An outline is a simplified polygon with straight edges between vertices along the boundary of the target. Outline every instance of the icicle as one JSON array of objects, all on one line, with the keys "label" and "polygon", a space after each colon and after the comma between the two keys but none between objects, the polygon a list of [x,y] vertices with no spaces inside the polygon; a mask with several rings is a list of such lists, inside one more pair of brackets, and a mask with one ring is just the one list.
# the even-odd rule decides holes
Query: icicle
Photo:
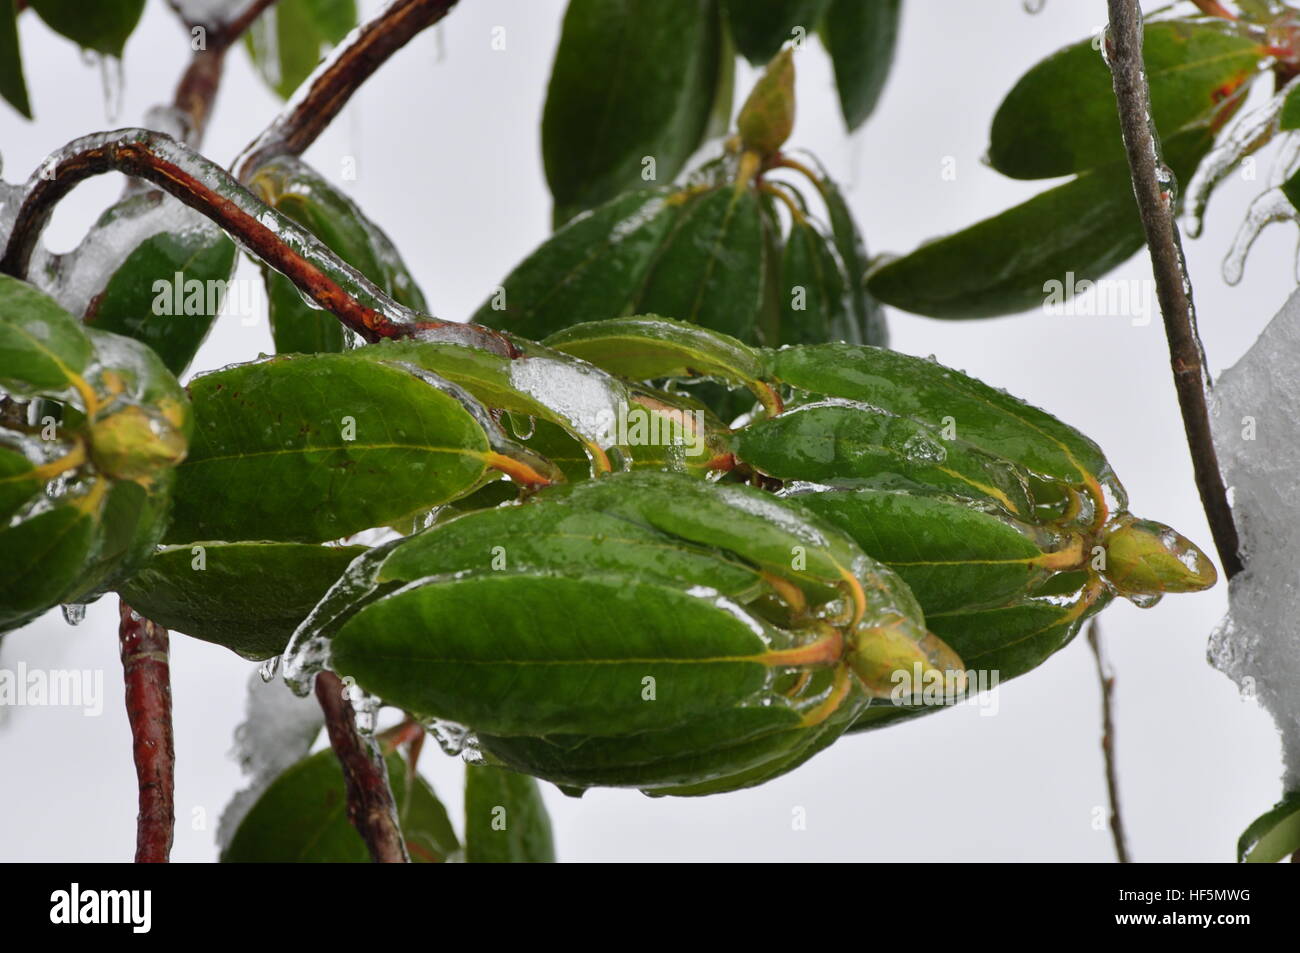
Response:
[{"label": "icicle", "polygon": [[1296,209],[1280,188],[1272,188],[1258,196],[1251,204],[1243,221],[1222,264],[1222,276],[1229,285],[1237,285],[1243,277],[1245,262],[1251,248],[1261,232],[1268,225],[1275,222],[1290,220],[1296,218]]},{"label": "icicle", "polygon": [[101,75],[106,122],[111,125],[116,123],[121,112],[123,103],[125,80],[123,60],[119,57],[103,56],[98,58]]},{"label": "icicle", "polygon": [[280,661],[280,656],[274,656],[263,663],[259,668],[258,672],[259,676],[264,683],[269,683],[274,679],[279,667]]},{"label": "icicle", "polygon": [[87,605],[78,603],[62,604],[62,613],[66,623],[71,626],[78,626],[83,622],[86,614]]}]

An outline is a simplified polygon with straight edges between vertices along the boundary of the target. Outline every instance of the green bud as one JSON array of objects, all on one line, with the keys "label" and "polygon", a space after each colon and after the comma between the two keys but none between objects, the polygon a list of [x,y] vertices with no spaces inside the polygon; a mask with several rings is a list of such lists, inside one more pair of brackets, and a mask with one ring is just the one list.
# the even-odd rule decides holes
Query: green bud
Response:
[{"label": "green bud", "polygon": [[165,468],[174,466],[184,458],[188,444],[181,431],[164,414],[151,412],[133,404],[98,421],[90,429],[91,457],[97,468],[106,475],[122,480],[146,480]]},{"label": "green bud", "polygon": [[927,632],[919,633],[912,620],[900,619],[892,624],[860,627],[854,634],[847,655],[848,664],[867,694],[876,698],[889,698],[898,686],[900,677],[914,678],[919,675],[922,682],[935,678],[952,680],[955,691],[962,692],[965,685],[965,666],[958,654],[936,636]]},{"label": "green bud", "polygon": [[765,157],[775,154],[791,134],[795,118],[794,67],[792,49],[786,48],[774,58],[753,88],[738,116],[738,128],[744,149],[755,152]]},{"label": "green bud", "polygon": [[1217,571],[1206,555],[1194,544],[1170,527],[1158,522],[1124,517],[1104,537],[1106,557],[1103,575],[1120,594],[1127,596],[1199,591],[1212,587],[1217,582]]}]

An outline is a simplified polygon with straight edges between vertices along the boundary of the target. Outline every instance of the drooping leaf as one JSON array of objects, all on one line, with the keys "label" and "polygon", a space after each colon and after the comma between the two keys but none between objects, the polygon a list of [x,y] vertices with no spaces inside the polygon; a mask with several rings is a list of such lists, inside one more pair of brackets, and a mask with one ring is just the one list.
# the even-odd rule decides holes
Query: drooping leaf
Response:
[{"label": "drooping leaf", "polygon": [[6,275],[0,275],[0,385],[16,396],[58,396],[73,388],[90,361],[92,352],[91,344],[79,323],[49,297],[24,282]]},{"label": "drooping leaf", "polygon": [[246,542],[196,542],[162,548],[119,588],[123,596],[138,612],[171,630],[226,647],[247,658],[259,660],[282,654],[293,632],[354,558],[366,550],[360,546],[336,547],[297,543]]},{"label": "drooping leaf", "polygon": [[1237,858],[1239,862],[1254,863],[1273,863],[1284,860],[1300,850],[1300,792],[1290,792],[1270,810],[1251,823],[1240,837],[1237,847]]},{"label": "drooping leaf", "polygon": [[[714,102],[720,57],[720,15],[713,0],[684,0],[669,4],[648,0],[574,0],[568,6],[550,80],[542,125],[542,149],[547,179],[555,204],[554,224],[561,225],[578,212],[598,205],[627,190],[673,180],[700,143]],[[647,158],[654,161],[654,178],[644,178]]]},{"label": "drooping leaf", "polygon": [[[1073,289],[1084,287],[1127,259],[1143,246],[1144,236],[1132,192],[1127,161],[1121,160],[1092,169],[994,217],[924,245],[908,255],[889,262],[868,274],[867,290],[880,300],[916,314],[942,318],[981,318],[1016,313],[1063,301]],[[1204,129],[1183,133],[1166,142],[1165,159],[1180,181],[1186,181],[1213,140]]]},{"label": "drooping leaf", "polygon": [[[224,232],[171,197],[152,191],[130,197],[107,211],[64,268],[64,281],[93,283],[92,270],[102,274],[105,248],[113,249],[123,257],[104,284],[96,286],[83,318],[87,325],[133,338],[154,349],[175,375],[186,370],[221,309],[236,261],[236,248]],[[129,236],[139,230],[153,233],[132,247]]]},{"label": "drooping leaf", "polygon": [[850,131],[857,129],[871,114],[885,86],[892,64],[900,19],[902,0],[832,0],[823,19],[820,34],[832,60],[842,114]]},{"label": "drooping leaf", "polygon": [[739,52],[753,65],[760,66],[775,56],[785,42],[796,38],[795,29],[801,27],[804,32],[797,37],[801,39],[814,33],[828,0],[724,0],[731,35]]},{"label": "drooping leaf", "polygon": [[465,860],[471,863],[554,863],[555,853],[550,822],[537,782],[529,776],[486,765],[468,765],[466,769],[465,809],[466,817],[465,840]]},{"label": "drooping leaf", "polygon": [[75,587],[63,596],[61,601],[90,602],[132,575],[154,551],[165,530],[174,475],[167,471],[163,476],[144,485],[131,480],[115,480],[107,490],[103,505],[96,517],[96,540],[91,556],[84,565]]},{"label": "drooping leaf", "polygon": [[276,4],[256,20],[245,37],[248,52],[265,82],[282,98],[287,99],[316,67],[324,52],[341,41],[357,23],[357,9],[355,0],[279,0]]},{"label": "drooping leaf", "polygon": [[139,22],[146,0],[96,0],[92,4],[80,0],[29,0],[29,4],[47,25],[60,34],[76,42],[84,48],[109,56],[120,57],[127,41]]},{"label": "drooping leaf", "polygon": [[457,398],[404,368],[344,355],[287,356],[231,368],[197,378],[190,386],[196,422],[194,440],[188,457],[178,470],[175,510],[167,541],[262,539],[307,542],[331,540],[429,509],[473,488],[488,468],[492,451],[482,426]]},{"label": "drooping leaf", "polygon": [[[309,166],[294,157],[280,157],[260,168],[250,183],[263,200],[304,227],[349,264],[400,303],[422,312],[427,307],[421,292],[389,238],[350,199]],[[337,352],[344,349],[347,333],[334,315],[306,303],[298,289],[287,278],[270,269],[264,269],[267,291],[269,319],[277,353]]]},{"label": "drooping leaf", "polygon": [[[1124,154],[1110,71],[1090,39],[1064,48],[1031,68],[1007,95],[994,117],[988,154],[992,167],[1014,178],[1032,179],[1065,175],[1123,161]],[[1143,53],[1151,100],[1151,119],[1165,139],[1208,119],[1223,102],[1256,74],[1265,52],[1258,41],[1231,30],[1223,20],[1153,22],[1144,27]]]},{"label": "drooping leaf", "polygon": [[22,63],[17,26],[17,0],[0,0],[0,95],[27,119],[33,118]]},{"label": "drooping leaf", "polygon": [[0,530],[0,631],[7,631],[24,624],[60,602],[75,587],[95,543],[95,520],[93,510],[75,500],[44,511]]},{"label": "drooping leaf", "polygon": [[473,316],[474,322],[539,340],[573,324],[624,315],[633,304],[655,253],[688,199],[687,193],[657,189],[620,195],[569,222],[519,264]]},{"label": "drooping leaf", "polygon": [[747,187],[721,187],[694,200],[685,210],[658,256],[635,306],[638,313],[651,313],[701,325],[730,335],[746,343],[757,343],[757,318],[762,302],[764,251],[759,202],[754,191]]},{"label": "drooping leaf", "polygon": [[[345,782],[336,754],[328,748],[298,762],[274,780],[245,815],[220,859],[226,863],[365,863],[371,860],[366,845],[348,818]],[[386,757],[389,781],[398,807],[402,831],[412,862],[443,862],[457,847],[446,813],[426,781],[418,776],[408,798],[406,765],[398,755]]]},{"label": "drooping leaf", "polygon": [[832,340],[836,329],[849,326],[845,281],[837,262],[827,249],[824,240],[815,227],[806,221],[795,221],[786,240],[781,267],[781,292],[780,345],[819,344]]}]

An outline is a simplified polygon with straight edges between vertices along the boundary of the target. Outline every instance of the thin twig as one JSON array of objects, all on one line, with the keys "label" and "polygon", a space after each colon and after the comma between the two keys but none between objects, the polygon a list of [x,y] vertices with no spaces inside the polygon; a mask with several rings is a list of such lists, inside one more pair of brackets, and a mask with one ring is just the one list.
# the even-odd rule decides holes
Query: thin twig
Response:
[{"label": "thin twig", "polygon": [[135,862],[140,863],[164,863],[168,861],[174,835],[174,781],[175,759],[171,710],[171,692],[169,670],[169,638],[166,628],[140,616],[123,600],[120,604],[119,645],[124,674],[126,710],[132,733],[134,759],[138,781],[139,800]]},{"label": "thin twig", "polygon": [[189,118],[189,128],[186,140],[191,147],[199,147],[221,83],[226,54],[258,17],[278,0],[251,0],[240,13],[226,23],[194,23],[184,19],[186,29],[203,29],[203,48],[195,51],[190,63],[177,88],[174,99],[174,106]]},{"label": "thin twig", "polygon": [[1110,808],[1109,823],[1118,863],[1130,863],[1120,808],[1117,771],[1114,747],[1113,699],[1114,675],[1105,659],[1098,622],[1094,618],[1088,626],[1087,639],[1094,656],[1101,689],[1103,725],[1101,744],[1104,756],[1107,789]]},{"label": "thin twig", "polygon": [[[252,254],[288,278],[302,292],[368,341],[412,336],[455,343],[513,356],[518,352],[500,333],[479,326],[447,322],[424,316],[400,305],[295,222],[266,205],[217,165],[165,135],[141,128],[84,137],[54,154],[28,181],[0,267],[0,271],[23,280],[26,276],[33,250],[57,203],[84,179],[114,171],[148,180],[218,224]],[[346,290],[334,276],[347,282]]]},{"label": "thin twig", "polygon": [[1170,194],[1163,188],[1156,168],[1160,161],[1155,131],[1149,119],[1150,103],[1142,56],[1142,22],[1137,0],[1108,0],[1110,26],[1106,39],[1115,95],[1136,199],[1147,242],[1170,353],[1172,369],[1198,489],[1224,572],[1230,578],[1242,569],[1238,537],[1211,434],[1206,395],[1209,383],[1196,327],[1190,282],[1185,268]]},{"label": "thin twig", "polygon": [[458,0],[393,0],[378,16],[358,29],[304,83],[305,94],[294,97],[281,114],[244,152],[234,167],[240,180],[246,182],[259,167],[271,159],[283,155],[301,155],[329,125],[360,86],[396,52],[422,31],[442,19]]},{"label": "thin twig", "polygon": [[409,860],[398,823],[396,807],[383,758],[376,747],[363,738],[357,729],[354,712],[342,680],[329,671],[317,674],[315,689],[318,700],[325,715],[326,728],[333,748],[341,764],[346,784],[349,818],[366,844],[373,861],[379,863],[403,863]]}]

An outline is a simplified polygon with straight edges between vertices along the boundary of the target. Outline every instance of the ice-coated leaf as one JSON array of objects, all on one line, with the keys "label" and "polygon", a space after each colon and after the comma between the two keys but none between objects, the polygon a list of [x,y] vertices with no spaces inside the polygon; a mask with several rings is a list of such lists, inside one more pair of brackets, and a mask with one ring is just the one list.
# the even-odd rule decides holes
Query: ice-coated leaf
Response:
[{"label": "ice-coated leaf", "polygon": [[1267,812],[1251,823],[1240,837],[1237,847],[1237,858],[1239,862],[1254,863],[1273,863],[1285,860],[1300,850],[1300,792],[1291,792]]},{"label": "ice-coated leaf", "polygon": [[[720,14],[713,0],[683,0],[668,4],[652,0],[571,0],[566,13],[551,76],[542,123],[542,151],[547,179],[555,204],[554,220],[557,227],[584,209],[593,208],[624,191],[672,181],[701,141],[715,99],[721,47]],[[647,178],[648,160],[653,160],[653,176]]]},{"label": "ice-coated leaf", "polygon": [[[263,793],[238,826],[220,861],[230,863],[369,863],[369,850],[348,818],[344,778],[336,755],[328,748],[301,761],[281,774]],[[425,780],[418,777],[408,797],[406,765],[397,754],[386,757],[390,785],[399,810],[402,834],[413,862],[442,862],[458,847],[444,809]]]},{"label": "ice-coated leaf", "polygon": [[[0,442],[0,524],[7,524],[9,518],[37,493],[43,484],[39,474],[35,470],[35,462],[17,445],[10,447]],[[8,437],[7,433],[0,431],[0,437]]]},{"label": "ice-coated leaf", "polygon": [[803,28],[799,38],[812,36],[827,4],[827,0],[724,0],[731,35],[739,52],[753,65],[762,66],[776,54],[784,43],[796,38],[795,27]]},{"label": "ice-coated leaf", "polygon": [[686,193],[656,189],[622,194],[571,221],[517,265],[472,317],[474,322],[539,340],[573,324],[610,318],[627,313],[635,301],[653,257],[687,201]]},{"label": "ice-coated leaf", "polygon": [[868,256],[864,240],[841,189],[822,169],[818,169],[819,177],[816,184],[828,211],[834,245],[847,280],[851,309],[851,319],[846,327],[832,327],[832,338],[850,343],[859,343],[883,347],[888,345],[888,332],[883,307],[867,292],[866,279]]},{"label": "ice-coated leaf", "polygon": [[820,34],[832,60],[842,114],[850,131],[854,130],[870,116],[883,90],[892,65],[902,4],[902,0],[832,0],[822,22]]},{"label": "ice-coated leaf", "polygon": [[259,363],[240,365],[197,378],[189,387],[196,421],[193,446],[178,472],[175,510],[167,541],[262,539],[305,542],[332,540],[432,508],[473,488],[488,469],[491,447],[482,426],[457,398],[405,368],[344,355],[286,355]]},{"label": "ice-coated leaf", "polygon": [[106,492],[103,506],[96,516],[96,539],[90,558],[85,564],[73,590],[66,594],[60,601],[89,602],[128,578],[154,551],[165,529],[174,477],[168,472],[147,485],[127,480],[113,481]]},{"label": "ice-coated leaf", "polygon": [[640,313],[651,313],[701,325],[730,335],[746,343],[757,343],[757,321],[763,290],[764,248],[758,197],[752,188],[723,186],[691,201],[662,247],[634,308]]},{"label": "ice-coated leaf", "polygon": [[[1055,296],[1059,304],[1068,291],[1092,282],[1133,255],[1145,242],[1133,195],[1127,162],[1122,159],[1089,170],[1002,213],[927,244],[870,272],[867,281],[868,291],[881,301],[911,312],[937,318],[981,318],[1041,309]],[[1180,181],[1186,181],[1213,141],[1204,128],[1176,135],[1165,143],[1165,160]]]},{"label": "ice-coated leaf", "polygon": [[33,118],[22,63],[17,25],[17,0],[0,0],[0,95],[27,119]]},{"label": "ice-coated leaf", "polygon": [[138,24],[145,5],[145,0],[98,0],[88,3],[83,0],[29,0],[29,4],[46,24],[57,32],[82,46],[108,56],[120,57],[127,40]]},{"label": "ice-coated leaf", "polygon": [[365,547],[261,542],[196,542],[162,548],[118,589],[127,601],[143,615],[173,631],[224,646],[245,657],[260,660],[282,654],[294,630],[356,556],[365,551]]},{"label": "ice-coated leaf", "polygon": [[[1011,177],[1026,179],[1061,176],[1124,160],[1124,154],[1110,71],[1090,39],[1058,51],[1029,70],[1005,97],[993,120],[988,156],[993,167]],[[1151,101],[1151,118],[1166,140],[1189,126],[1205,122],[1224,101],[1255,75],[1266,52],[1258,41],[1232,30],[1224,20],[1151,22],[1144,29],[1143,52]]]},{"label": "ice-coated leaf", "polygon": [[95,521],[93,512],[72,500],[0,530],[0,632],[21,626],[63,600],[75,587],[95,542]]},{"label": "ice-coated leaf", "polygon": [[[294,157],[280,157],[257,170],[250,185],[271,206],[303,226],[330,249],[400,303],[421,312],[427,309],[423,296],[388,236],[368,219],[359,207],[349,198],[308,165]],[[271,269],[264,269],[271,329],[278,353],[338,352],[345,348],[347,333],[335,315],[307,303],[298,289],[287,278]]]},{"label": "ice-coated leaf", "polygon": [[281,97],[287,99],[315,68],[325,51],[340,42],[357,23],[357,0],[280,0],[256,20],[245,37],[247,49],[263,80]]},{"label": "ice-coated leaf", "polygon": [[[83,314],[86,325],[132,338],[153,348],[172,372],[179,375],[186,370],[221,309],[236,260],[236,248],[223,231],[168,196],[152,191],[129,197],[104,214],[78,250],[64,265],[60,281],[70,296],[90,295]],[[121,247],[135,230],[152,233],[133,247]],[[111,272],[105,276],[103,255],[110,255]]]},{"label": "ice-coated leaf", "polygon": [[465,810],[465,860],[470,863],[551,863],[556,861],[551,825],[537,782],[529,776],[487,765],[468,765],[466,769]]},{"label": "ice-coated leaf", "polygon": [[90,361],[92,352],[91,344],[80,324],[49,297],[26,283],[6,275],[0,275],[0,385],[13,394],[22,396],[59,395],[73,388]]},{"label": "ice-coated leaf", "polygon": [[1282,105],[1278,118],[1278,131],[1292,131],[1300,128],[1300,86],[1296,86],[1288,93]]},{"label": "ice-coated leaf", "polygon": [[779,345],[826,343],[834,338],[836,330],[850,327],[846,282],[835,258],[829,251],[823,238],[814,226],[806,221],[795,221],[787,237],[780,267],[781,281],[781,309]]}]

